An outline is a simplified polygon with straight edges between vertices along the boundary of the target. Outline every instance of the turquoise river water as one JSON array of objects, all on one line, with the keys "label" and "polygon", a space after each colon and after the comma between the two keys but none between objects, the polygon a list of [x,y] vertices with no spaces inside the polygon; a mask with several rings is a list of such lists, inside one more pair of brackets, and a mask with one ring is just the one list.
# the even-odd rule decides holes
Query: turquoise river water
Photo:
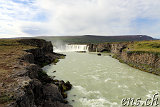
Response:
[{"label": "turquoise river water", "polygon": [[[94,53],[81,53],[71,52],[67,52],[63,54],[67,55],[65,59],[61,59],[56,65],[52,64],[43,68],[47,73],[50,76],[56,76],[56,79],[61,79],[65,81],[70,81],[73,86],[72,90],[67,92],[68,93],[68,97],[67,99],[73,107],[118,107],[122,105],[122,99],[125,98],[141,98],[143,103],[147,98],[152,98],[155,93],[159,93],[160,91],[160,77],[149,73],[143,72],[139,70],[133,68],[125,64],[121,63],[107,54],[103,54],[102,56],[98,56]],[[56,70],[55,74],[52,72]]]}]

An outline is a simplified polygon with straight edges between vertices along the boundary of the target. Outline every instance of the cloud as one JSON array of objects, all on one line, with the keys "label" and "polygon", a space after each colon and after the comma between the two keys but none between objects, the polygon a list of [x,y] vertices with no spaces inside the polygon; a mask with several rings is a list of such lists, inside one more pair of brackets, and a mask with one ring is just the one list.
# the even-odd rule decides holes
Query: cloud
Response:
[{"label": "cloud", "polygon": [[5,1],[7,0],[4,0],[0,1],[0,38],[14,37],[29,36],[33,36],[32,34],[30,35],[24,32],[23,32],[22,28],[25,26],[31,25],[34,24],[38,24],[43,22],[47,20],[47,17],[43,16],[46,14],[44,10],[37,7],[35,3],[31,2],[29,1],[31,0],[24,0],[20,1],[16,0],[11,0]]},{"label": "cloud", "polygon": [[23,1],[15,0],[9,0],[11,1],[2,0],[0,3],[0,34],[13,35],[28,35],[32,36],[51,35],[80,35],[85,34],[108,35],[113,35],[136,34],[145,34],[150,35],[157,38],[160,34],[160,29],[159,31],[160,25],[160,1],[158,0],[99,0],[42,0],[21,0]]}]

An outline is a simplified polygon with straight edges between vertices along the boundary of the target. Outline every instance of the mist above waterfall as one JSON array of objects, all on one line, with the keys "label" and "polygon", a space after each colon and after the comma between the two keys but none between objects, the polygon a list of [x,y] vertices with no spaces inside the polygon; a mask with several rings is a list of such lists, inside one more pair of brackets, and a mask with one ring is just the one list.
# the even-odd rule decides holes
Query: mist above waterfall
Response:
[{"label": "mist above waterfall", "polygon": [[53,46],[53,51],[56,52],[63,52],[64,51],[66,47],[66,43],[60,40],[59,40],[52,42]]}]

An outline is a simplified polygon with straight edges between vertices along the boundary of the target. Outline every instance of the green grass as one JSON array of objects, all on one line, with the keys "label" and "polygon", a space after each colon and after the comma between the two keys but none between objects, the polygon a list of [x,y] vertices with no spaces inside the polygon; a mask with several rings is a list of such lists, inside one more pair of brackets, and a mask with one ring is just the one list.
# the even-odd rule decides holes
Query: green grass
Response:
[{"label": "green grass", "polygon": [[59,59],[57,58],[52,62],[55,63],[59,62]]},{"label": "green grass", "polygon": [[13,46],[21,44],[20,43],[19,44],[17,40],[19,39],[0,39],[0,46]]},{"label": "green grass", "polygon": [[131,53],[134,52],[139,53],[137,52],[141,53],[145,52],[154,53],[160,53],[160,40],[153,40],[151,41],[145,41],[135,42],[132,44],[130,44],[126,50]]},{"label": "green grass", "polygon": [[65,56],[60,56],[60,59],[65,59]]},{"label": "green grass", "polygon": [[3,104],[8,102],[12,100],[13,100],[13,99],[6,95],[1,95],[0,98],[0,104]]},{"label": "green grass", "polygon": [[14,66],[18,58],[22,56],[25,52],[23,50],[34,48],[33,46],[27,46],[19,43],[18,40],[19,39],[0,39],[0,67],[1,71],[7,71],[10,67]]},{"label": "green grass", "polygon": [[[25,51],[22,51],[28,49],[34,48],[36,47],[24,45],[18,42],[21,39],[0,39],[0,84],[2,81],[6,83],[14,81],[13,79],[12,81],[11,77],[8,82],[7,75],[8,75],[12,72],[15,65],[17,65],[18,60],[19,62],[19,58],[21,58],[25,53]],[[2,88],[1,86],[0,88]]]}]

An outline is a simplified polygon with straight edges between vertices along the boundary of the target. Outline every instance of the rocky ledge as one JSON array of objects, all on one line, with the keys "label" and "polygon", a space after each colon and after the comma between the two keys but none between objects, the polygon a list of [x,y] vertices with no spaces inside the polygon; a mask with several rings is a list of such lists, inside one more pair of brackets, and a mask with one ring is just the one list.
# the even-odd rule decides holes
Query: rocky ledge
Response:
[{"label": "rocky ledge", "polygon": [[35,48],[25,50],[24,49],[25,53],[21,58],[19,58],[17,65],[14,66],[13,70],[8,77],[8,78],[12,78],[13,82],[11,80],[9,84],[2,83],[0,84],[3,89],[4,90],[0,90],[1,98],[0,102],[1,102],[0,106],[13,107],[73,107],[70,105],[66,103],[69,103],[65,100],[63,99],[67,97],[67,95],[65,92],[71,89],[73,87],[72,86],[69,81],[65,83],[63,80],[55,80],[49,77],[41,68],[46,65],[55,62],[59,59],[65,56],[66,55],[58,54],[53,52],[53,47],[51,43],[41,39],[20,39],[22,40],[18,40],[18,42],[25,45],[29,45],[34,47]]}]

